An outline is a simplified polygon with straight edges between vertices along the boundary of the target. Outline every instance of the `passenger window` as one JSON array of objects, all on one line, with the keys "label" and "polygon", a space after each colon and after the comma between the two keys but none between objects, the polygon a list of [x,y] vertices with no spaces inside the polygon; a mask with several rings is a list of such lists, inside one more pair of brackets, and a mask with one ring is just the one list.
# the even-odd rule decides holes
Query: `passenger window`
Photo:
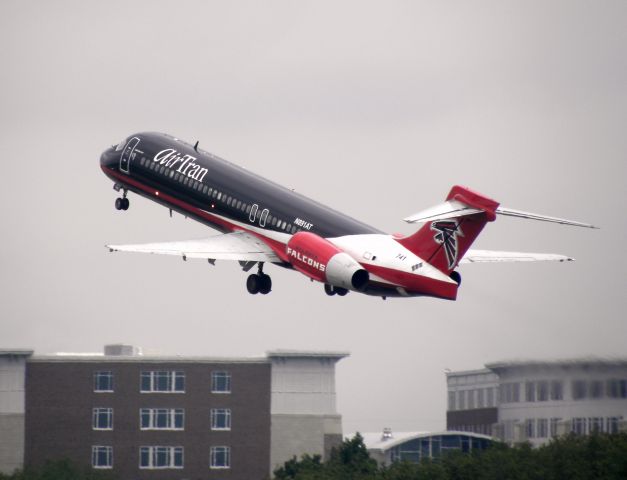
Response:
[{"label": "passenger window", "polygon": [[217,196],[217,192],[218,194],[217,190],[214,190],[212,196],[214,198],[218,197]]},{"label": "passenger window", "polygon": [[203,186],[203,193],[206,194],[208,190],[208,186],[204,185],[206,186]]},{"label": "passenger window", "polygon": [[183,180],[183,185],[187,185],[188,181],[189,183],[189,178],[185,177],[185,180]]},{"label": "passenger window", "polygon": [[173,177],[175,172],[173,171],[175,170],[170,170],[169,176],[172,178]]},{"label": "passenger window", "polygon": [[272,222],[271,220],[272,226],[276,226],[277,222],[277,218],[276,217],[272,217]]},{"label": "passenger window", "polygon": [[175,173],[175,178],[174,176],[175,181],[178,181],[180,176],[179,173]]},{"label": "passenger window", "polygon": [[236,208],[239,209],[240,209],[242,202],[238,200],[237,203],[237,204]]},{"label": "passenger window", "polygon": [[222,194],[220,191],[217,195],[217,200],[221,200]]},{"label": "passenger window", "polygon": [[210,187],[208,190],[208,193],[207,193],[210,197],[213,191],[213,188]]},{"label": "passenger window", "polygon": [[252,206],[251,205],[247,205],[246,209],[246,213],[249,214],[251,210]]}]

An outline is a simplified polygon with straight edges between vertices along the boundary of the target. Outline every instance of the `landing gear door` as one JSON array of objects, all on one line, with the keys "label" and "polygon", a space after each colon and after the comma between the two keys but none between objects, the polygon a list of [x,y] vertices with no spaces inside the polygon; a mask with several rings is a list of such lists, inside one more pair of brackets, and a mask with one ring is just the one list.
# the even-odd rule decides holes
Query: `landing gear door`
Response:
[{"label": "landing gear door", "polygon": [[127,144],[124,149],[120,158],[120,170],[125,173],[129,174],[129,169],[130,161],[135,158],[135,153],[134,151],[140,140],[139,138],[133,137]]}]

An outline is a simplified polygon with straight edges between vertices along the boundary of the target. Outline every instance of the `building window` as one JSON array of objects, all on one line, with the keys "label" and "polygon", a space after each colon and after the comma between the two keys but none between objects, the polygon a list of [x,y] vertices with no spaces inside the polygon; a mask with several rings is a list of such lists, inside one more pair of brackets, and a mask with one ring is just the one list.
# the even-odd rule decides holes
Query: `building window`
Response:
[{"label": "building window", "polygon": [[495,393],[496,389],[493,387],[486,389],[486,407],[492,407],[496,406],[495,401]]},{"label": "building window", "polygon": [[230,456],[230,447],[224,446],[219,446],[215,447],[211,447],[210,452],[210,468],[215,469],[227,469],[231,467]]},{"label": "building window", "polygon": [[535,420],[533,419],[527,419],[525,423],[525,427],[526,433],[527,438],[535,438]]},{"label": "building window", "polygon": [[231,430],[231,409],[211,409],[211,430]]},{"label": "building window", "polygon": [[92,418],[92,425],[94,430],[113,430],[113,408],[94,408]]},{"label": "building window", "polygon": [[143,447],[140,447],[140,469],[178,469],[183,468],[183,447],[155,446],[147,446]]},{"label": "building window", "polygon": [[535,402],[536,400],[536,396],[535,383],[533,382],[525,382],[525,389],[526,401],[529,402]]},{"label": "building window", "polygon": [[141,371],[141,392],[170,392],[183,393],[185,390],[185,376],[184,372],[176,371]]},{"label": "building window", "polygon": [[587,397],[587,382],[583,380],[576,380],[572,382],[572,396],[574,400],[582,399]]},{"label": "building window", "polygon": [[540,401],[548,401],[549,399],[549,382],[547,381],[541,381],[537,382],[537,400]]},{"label": "building window", "polygon": [[451,391],[449,391],[448,394],[448,409],[452,411],[455,410],[455,392]]},{"label": "building window", "polygon": [[562,382],[558,380],[553,380],[555,381],[551,381],[550,388],[550,399],[553,400],[563,400],[563,386]]},{"label": "building window", "polygon": [[537,420],[537,438],[547,438],[548,434],[548,421],[546,418],[542,418]]},{"label": "building window", "polygon": [[621,379],[622,380],[616,379],[608,380],[607,385],[608,396],[612,398],[627,398],[627,380]]},{"label": "building window", "polygon": [[551,437],[556,437],[558,434],[558,425],[561,420],[561,418],[551,418],[550,421],[550,432],[549,432]]},{"label": "building window", "polygon": [[520,401],[520,383],[505,383],[500,386],[501,390],[500,394],[502,403],[512,403]]},{"label": "building window", "polygon": [[217,371],[212,373],[212,393],[231,393],[231,376],[229,372]]},{"label": "building window", "polygon": [[590,397],[595,399],[602,398],[603,394],[603,382],[599,380],[592,380],[589,385],[590,389]]},{"label": "building window", "polygon": [[481,388],[477,390],[477,408],[484,408],[485,406],[484,393],[484,389]]},{"label": "building window", "polygon": [[460,410],[464,410],[466,405],[466,401],[465,403],[466,398],[465,391],[459,391],[457,392],[458,398],[458,403],[457,401],[458,409]]},{"label": "building window", "polygon": [[92,467],[100,469],[109,469],[113,468],[113,447],[109,446],[92,446]]},{"label": "building window", "polygon": [[607,427],[606,432],[610,434],[614,434],[618,433],[619,429],[619,422],[621,418],[622,417],[608,417],[607,420]]},{"label": "building window", "polygon": [[94,373],[94,392],[113,392],[113,373],[110,371],[99,371]]},{"label": "building window", "polygon": [[592,417],[588,419],[588,424],[589,432],[590,434],[595,433],[601,433],[603,430],[603,418],[601,417]]},{"label": "building window", "polygon": [[140,411],[140,426],[141,430],[184,430],[184,409],[173,409],[151,408],[142,408]]},{"label": "building window", "polygon": [[586,433],[586,418],[573,418],[572,421],[572,429],[571,427],[572,432],[578,435],[585,435]]},{"label": "building window", "polygon": [[468,409],[474,409],[475,407],[475,391],[473,390],[469,390],[467,391],[468,399]]}]

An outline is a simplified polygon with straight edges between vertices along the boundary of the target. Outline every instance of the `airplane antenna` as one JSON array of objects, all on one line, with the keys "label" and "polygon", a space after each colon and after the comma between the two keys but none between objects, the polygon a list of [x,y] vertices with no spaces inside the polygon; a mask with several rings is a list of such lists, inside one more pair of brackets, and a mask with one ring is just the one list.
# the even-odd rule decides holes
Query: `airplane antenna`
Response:
[{"label": "airplane antenna", "polygon": [[193,148],[194,148],[195,151],[198,151],[197,148],[199,144],[199,141],[196,141],[196,142]]}]

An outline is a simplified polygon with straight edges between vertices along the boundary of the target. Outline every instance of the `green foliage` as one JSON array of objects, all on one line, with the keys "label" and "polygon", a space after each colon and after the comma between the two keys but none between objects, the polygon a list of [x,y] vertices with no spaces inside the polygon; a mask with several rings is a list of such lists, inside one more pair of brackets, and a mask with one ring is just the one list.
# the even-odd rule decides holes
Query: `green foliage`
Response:
[{"label": "green foliage", "polygon": [[0,473],[0,480],[114,480],[116,477],[110,472],[105,472],[93,470],[89,467],[81,468],[67,459],[56,461],[49,461],[43,467],[34,469],[30,468],[23,470],[19,470],[10,475],[4,475]]},{"label": "green foliage", "polygon": [[533,448],[528,444],[522,444],[512,447],[496,442],[488,449],[467,454],[457,451],[435,460],[424,460],[420,463],[399,462],[391,465],[378,467],[368,453],[361,436],[343,442],[341,446],[335,449],[327,462],[322,462],[319,456],[305,456],[300,460],[292,459],[275,472],[275,480],[508,480],[627,480],[627,434],[622,433],[617,435],[568,436],[555,439],[546,445],[538,448]]}]

